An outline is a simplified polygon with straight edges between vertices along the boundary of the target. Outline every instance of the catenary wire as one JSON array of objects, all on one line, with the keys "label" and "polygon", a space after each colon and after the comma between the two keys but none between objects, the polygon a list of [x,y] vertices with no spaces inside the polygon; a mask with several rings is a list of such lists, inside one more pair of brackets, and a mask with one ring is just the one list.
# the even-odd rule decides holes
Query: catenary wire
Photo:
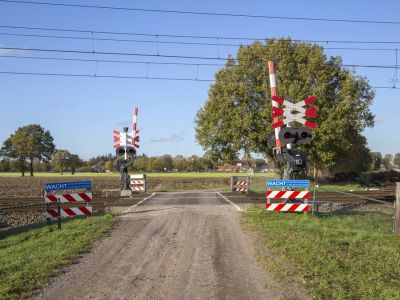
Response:
[{"label": "catenary wire", "polygon": [[[76,58],[56,57],[30,56],[10,55],[4,54],[6,55],[0,55],[0,58],[9,58],[24,59],[45,60],[68,61],[88,62],[109,63],[118,63],[139,64],[162,65],[174,65],[197,66],[225,66],[225,64],[211,63],[199,63],[177,62],[171,62],[143,61],[121,60],[115,60],[93,59]],[[342,64],[343,67],[366,68],[370,68],[393,69],[400,68],[400,66],[392,65],[371,65],[349,64]],[[88,52],[91,54],[94,52]]]},{"label": "catenary wire", "polygon": [[[36,34],[14,33],[10,33],[0,32],[0,35],[7,36],[17,36],[28,37],[45,38],[66,39],[83,40],[94,41],[102,41],[125,42],[140,43],[163,44],[193,45],[212,46],[226,46],[237,47],[249,45],[250,44],[237,44],[221,43],[199,42],[173,41],[146,40],[128,39],[107,38],[93,37],[62,36],[56,35],[42,35]],[[367,51],[393,51],[397,48],[372,48],[350,47],[324,47],[324,49],[329,50],[344,50]]]},{"label": "catenary wire", "polygon": [[[119,35],[137,36],[156,37],[184,38],[197,39],[204,39],[227,40],[240,40],[255,41],[276,40],[276,38],[260,38],[250,37],[216,36],[192,35],[161,34],[147,33],[124,32],[114,31],[102,31],[90,29],[76,29],[58,28],[40,27],[18,26],[0,24],[0,28],[16,29],[20,29],[42,31],[51,31],[66,32],[81,33],[96,34]],[[291,39],[292,41],[299,42],[321,43],[362,44],[400,44],[400,41],[367,41],[345,40],[324,40],[302,39]]]},{"label": "catenary wire", "polygon": [[[228,59],[232,59],[232,61],[237,61],[233,57],[231,58],[212,57],[198,56],[170,55],[160,54],[140,53],[124,52],[108,52],[92,50],[93,51],[78,50],[56,49],[33,48],[11,47],[0,47],[0,49],[5,50],[28,51],[37,52],[54,53],[85,54],[112,55],[129,56],[150,57],[171,58],[188,59],[211,60],[227,61]],[[344,67],[354,67],[377,68],[392,69],[396,69],[400,68],[400,66],[392,65],[394,66],[386,65],[371,65],[349,64],[343,64]]]},{"label": "catenary wire", "polygon": [[244,14],[239,14],[220,12],[189,11],[179,10],[152,9],[114,6],[87,5],[57,2],[42,2],[34,1],[12,0],[0,0],[0,2],[7,3],[48,6],[81,8],[92,9],[114,10],[121,11],[146,12],[147,13],[161,13],[174,14],[193,15],[222,17],[237,17],[244,18],[267,19],[274,19],[298,21],[306,21],[329,22],[375,24],[396,25],[400,25],[400,21],[367,20],[357,19],[322,18],[300,17],[279,16]]},{"label": "catenary wire", "polygon": [[[156,80],[179,81],[187,81],[206,82],[211,83],[216,81],[209,79],[189,78],[165,77],[140,76],[110,75],[83,74],[61,73],[53,73],[31,72],[26,72],[4,71],[0,70],[0,74],[19,75],[45,76],[49,76],[72,77],[77,77],[100,78],[124,79],[135,79]],[[373,89],[393,89],[398,90],[400,87],[378,86],[372,86]]]}]

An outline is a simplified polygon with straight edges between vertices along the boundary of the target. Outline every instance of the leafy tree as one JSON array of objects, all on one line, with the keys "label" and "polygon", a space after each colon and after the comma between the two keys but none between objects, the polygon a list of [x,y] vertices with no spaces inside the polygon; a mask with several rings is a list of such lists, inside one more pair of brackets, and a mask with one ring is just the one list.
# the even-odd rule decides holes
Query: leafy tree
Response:
[{"label": "leafy tree", "polygon": [[370,152],[371,161],[370,168],[372,170],[379,170],[381,168],[382,162],[382,154],[379,152]]},{"label": "leafy tree", "polygon": [[71,154],[68,150],[63,150],[59,149],[54,152],[54,153],[51,159],[51,165],[54,170],[56,170],[62,174],[66,170],[70,170],[72,175],[76,172],[76,168],[82,165],[82,161],[79,157],[79,156],[75,154]]},{"label": "leafy tree", "polygon": [[82,161],[79,157],[78,155],[74,154],[69,154],[69,156],[67,160],[67,168],[69,168],[71,172],[71,174],[75,174],[76,170],[76,168],[82,165]]},{"label": "leafy tree", "polygon": [[396,153],[393,160],[393,164],[396,168],[400,169],[400,153]]},{"label": "leafy tree", "polygon": [[22,176],[25,176],[26,166],[26,162],[27,158],[31,155],[31,148],[34,143],[33,137],[28,135],[27,131],[22,128],[18,128],[18,130],[13,134],[5,141],[1,150],[1,155],[7,157],[12,158],[17,160],[18,164],[18,169],[21,173]]},{"label": "leafy tree", "polygon": [[382,160],[382,165],[383,165],[385,169],[391,169],[392,167],[392,165],[393,155],[389,154],[385,154],[385,155]]},{"label": "leafy tree", "polygon": [[162,156],[163,164],[163,169],[166,171],[172,171],[173,167],[173,159],[171,155],[167,154],[166,154]]},{"label": "leafy tree", "polygon": [[67,169],[68,159],[70,155],[69,151],[57,149],[54,153],[51,159],[51,165],[53,169],[63,174],[64,170],[66,170]]},{"label": "leafy tree", "polygon": [[187,167],[186,159],[181,155],[177,155],[174,159],[174,167],[178,172],[182,172],[186,171],[186,165]]},{"label": "leafy tree", "polygon": [[33,176],[34,167],[34,161],[48,161],[55,148],[52,137],[49,131],[45,131],[40,125],[32,124],[18,128],[15,133],[10,136],[4,143],[1,152],[2,156],[17,159],[19,164],[19,169],[24,177],[26,166],[26,160],[30,161],[29,162],[30,175]]},{"label": "leafy tree", "polygon": [[267,138],[272,129],[271,105],[267,61],[274,60],[276,65],[278,92],[281,96],[290,95],[296,102],[313,95],[317,95],[318,119],[318,127],[315,131],[313,142],[309,145],[301,147],[307,151],[309,160],[314,166],[316,170],[334,168],[343,156],[347,156],[352,147],[354,141],[361,141],[363,128],[374,125],[374,118],[369,108],[374,97],[374,93],[369,85],[367,80],[342,67],[341,57],[326,57],[321,46],[308,43],[293,42],[289,39],[268,41],[264,44],[257,42],[239,49],[236,60],[229,59],[224,67],[216,73],[216,83],[211,86],[206,104],[198,112],[196,118],[196,139],[214,161],[220,159],[225,161],[235,159],[241,150],[244,154],[257,153],[272,157],[272,152],[267,146]]}]

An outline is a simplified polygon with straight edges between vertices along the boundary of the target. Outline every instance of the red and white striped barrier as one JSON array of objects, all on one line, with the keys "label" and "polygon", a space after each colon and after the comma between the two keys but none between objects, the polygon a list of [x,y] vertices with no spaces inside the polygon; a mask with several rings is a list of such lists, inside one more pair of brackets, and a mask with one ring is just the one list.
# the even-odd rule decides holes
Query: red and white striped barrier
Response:
[{"label": "red and white striped barrier", "polygon": [[[81,215],[91,215],[92,213],[92,206],[88,206],[84,207],[80,207],[66,208],[61,208],[61,217],[71,217]],[[46,211],[46,218],[50,218],[54,217],[54,218],[58,217],[57,209],[50,209]]]},{"label": "red and white striped barrier", "polygon": [[130,175],[130,189],[134,192],[145,192],[146,190],[146,175],[144,174],[137,174],[133,175]]},{"label": "red and white striped barrier", "polygon": [[308,212],[309,210],[309,204],[291,203],[276,203],[272,204],[268,203],[266,205],[266,210],[269,211],[273,211],[292,212]]},{"label": "red and white striped barrier", "polygon": [[80,202],[88,202],[92,201],[92,193],[88,192],[86,193],[75,193],[71,194],[51,195],[46,195],[45,198],[45,203],[57,203],[59,198],[61,203]]},{"label": "red and white striped barrier", "polygon": [[139,108],[135,107],[133,117],[132,134],[132,142],[131,140],[132,145],[136,148],[139,148],[138,141],[139,143],[139,139],[140,140],[138,135],[139,131],[137,128],[137,121],[138,109]]},{"label": "red and white striped barrier", "polygon": [[239,181],[234,184],[238,185],[246,185],[249,183],[246,181]]},{"label": "red and white striped barrier", "polygon": [[233,188],[233,191],[238,192],[247,192],[248,190],[248,188],[246,187],[241,187],[237,188]]},{"label": "red and white striped barrier", "polygon": [[132,186],[131,189],[132,191],[137,192],[144,192],[145,190],[144,186]]},{"label": "red and white striped barrier", "polygon": [[[276,77],[275,66],[274,61],[268,61],[269,77],[270,81],[270,85],[272,101],[272,109],[277,108],[279,108],[279,103],[276,101],[274,101],[274,96],[277,96]],[[283,145],[282,144],[279,138],[280,126],[275,126],[277,127],[272,127],[274,128],[275,136],[275,145],[276,147],[280,147]],[[280,120],[279,116],[274,116],[273,119],[274,124],[280,122]]]},{"label": "red and white striped barrier", "polygon": [[145,181],[144,183],[144,180],[133,180],[131,179],[130,183],[134,185],[136,184],[140,184],[144,185]]},{"label": "red and white striped barrier", "polygon": [[309,199],[310,195],[310,192],[308,191],[275,191],[267,190],[266,193],[266,198],[269,199]]},{"label": "red and white striped barrier", "polygon": [[234,192],[248,192],[250,183],[250,178],[247,176],[232,176],[231,179],[231,191]]}]

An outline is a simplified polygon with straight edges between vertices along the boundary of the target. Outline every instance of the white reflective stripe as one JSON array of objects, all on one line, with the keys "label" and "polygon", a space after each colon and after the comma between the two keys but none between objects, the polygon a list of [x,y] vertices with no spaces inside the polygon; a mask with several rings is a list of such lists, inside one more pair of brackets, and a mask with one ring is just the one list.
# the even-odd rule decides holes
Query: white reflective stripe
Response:
[{"label": "white reflective stripe", "polygon": [[294,205],[292,204],[286,204],[279,210],[282,211],[287,211]]},{"label": "white reflective stripe", "polygon": [[272,88],[276,87],[276,78],[275,74],[269,74],[270,83],[270,87]]},{"label": "white reflective stripe", "polygon": [[293,191],[286,191],[284,195],[281,197],[280,198],[286,199],[290,197],[293,193]]},{"label": "white reflective stripe", "polygon": [[266,197],[269,198],[275,198],[275,196],[279,193],[281,192],[279,191],[273,191]]},{"label": "white reflective stripe", "polygon": [[308,207],[308,204],[302,204],[295,209],[296,212],[300,212],[304,211],[305,208]]},{"label": "white reflective stripe", "polygon": [[303,199],[305,196],[306,195],[310,192],[308,191],[302,191],[295,197],[298,198]]},{"label": "white reflective stripe", "polygon": [[307,110],[302,106],[306,105],[304,103],[304,101],[302,101],[298,103],[294,103],[284,100],[284,101],[283,105],[291,110],[295,110],[301,113],[303,113]]},{"label": "white reflective stripe", "polygon": [[274,211],[278,204],[272,204],[266,209],[269,211]]},{"label": "white reflective stripe", "polygon": [[283,120],[284,124],[286,124],[292,121],[296,121],[302,124],[304,124],[306,120],[304,116],[303,117],[298,115],[290,114],[292,113],[286,113],[286,112],[282,115],[284,115],[284,119]]}]

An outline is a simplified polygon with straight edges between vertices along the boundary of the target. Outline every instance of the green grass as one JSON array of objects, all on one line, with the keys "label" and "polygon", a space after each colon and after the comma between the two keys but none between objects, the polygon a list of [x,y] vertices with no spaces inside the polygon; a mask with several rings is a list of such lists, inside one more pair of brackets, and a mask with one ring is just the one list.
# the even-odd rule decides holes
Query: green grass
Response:
[{"label": "green grass", "polygon": [[278,280],[286,280],[290,279],[305,286],[311,297],[315,299],[400,299],[400,238],[393,236],[391,232],[392,221],[391,216],[375,213],[335,217],[318,217],[307,214],[275,213],[267,213],[263,208],[253,207],[242,216],[243,225],[260,233],[261,242],[267,253],[262,258],[266,269],[274,271]]},{"label": "green grass", "polygon": [[[240,173],[218,172],[172,172],[170,173],[146,173],[147,176],[151,178],[215,178],[227,178],[233,176],[248,176],[248,173]],[[71,173],[64,173],[62,176],[60,173],[40,172],[35,172],[33,177],[98,177],[118,177],[121,175],[115,172],[113,173],[93,173],[89,172],[83,173],[75,173],[75,175],[71,175]],[[11,172],[0,172],[0,177],[21,177],[21,173]],[[266,177],[271,178],[274,176],[273,173],[255,173],[250,176],[255,177]],[[24,176],[29,177],[29,173],[26,173]],[[130,174],[134,174],[132,171]]]},{"label": "green grass", "polygon": [[56,225],[46,226],[41,226],[34,228],[21,228],[0,232],[0,299],[23,299],[28,297],[34,289],[45,283],[49,277],[56,274],[61,266],[71,263],[75,259],[89,246],[92,241],[99,237],[111,227],[114,222],[114,217],[108,213],[104,215],[94,216],[87,218],[76,219],[71,219],[62,223],[62,230],[58,230]]}]

